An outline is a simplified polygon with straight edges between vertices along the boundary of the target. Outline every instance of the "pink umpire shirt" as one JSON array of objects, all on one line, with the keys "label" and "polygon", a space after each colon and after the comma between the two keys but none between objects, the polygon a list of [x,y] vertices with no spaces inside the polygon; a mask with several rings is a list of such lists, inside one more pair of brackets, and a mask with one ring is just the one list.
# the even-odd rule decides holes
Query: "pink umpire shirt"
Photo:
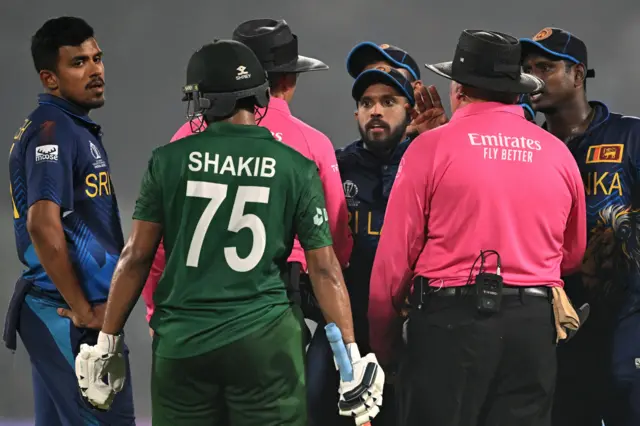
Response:
[{"label": "pink umpire shirt", "polygon": [[[283,142],[317,164],[325,195],[326,208],[333,241],[333,246],[337,257],[343,267],[348,264],[353,244],[352,237],[348,224],[348,212],[334,149],[330,140],[324,134],[293,116],[286,101],[281,99],[272,97],[267,108],[267,112],[260,125],[269,129],[276,140]],[[163,244],[159,244],[149,275],[142,293],[147,309],[147,322],[154,311],[153,295],[165,266],[165,254]],[[303,270],[306,270],[306,261],[303,249],[296,237],[288,262],[301,262]],[[191,125],[188,121],[174,135],[170,142],[183,138],[192,134]]]},{"label": "pink umpire shirt", "polygon": [[[525,119],[522,107],[489,102],[469,104],[455,111],[449,124],[422,134],[414,140],[404,155],[390,196],[372,272],[368,313],[370,324],[370,341],[372,349],[382,360],[388,360],[399,332],[398,312],[410,290],[412,278],[421,276],[429,279],[430,287],[450,287],[466,285],[473,264],[481,250],[496,250],[501,256],[503,283],[516,286],[564,286],[561,276],[578,270],[585,251],[587,235],[584,187],[576,161],[562,141]],[[495,272],[496,256],[490,255],[485,264],[487,272]],[[479,261],[473,273],[478,273]]]}]

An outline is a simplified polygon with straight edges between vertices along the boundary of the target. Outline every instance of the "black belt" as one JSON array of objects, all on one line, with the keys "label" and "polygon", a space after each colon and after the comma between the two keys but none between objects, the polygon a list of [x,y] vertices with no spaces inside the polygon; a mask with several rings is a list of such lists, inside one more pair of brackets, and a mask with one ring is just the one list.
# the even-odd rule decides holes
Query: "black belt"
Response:
[{"label": "black belt", "polygon": [[[461,296],[476,295],[476,289],[474,285],[469,285],[454,287],[437,287],[428,285],[428,279],[421,277],[417,277],[414,281],[414,288],[410,300],[412,306],[419,306],[427,297],[444,296]],[[512,286],[505,284],[502,290],[502,296],[521,296],[526,295],[551,299],[551,295],[550,288],[545,286],[533,286],[529,287],[517,286]]]},{"label": "black belt", "polygon": [[[425,294],[432,296],[458,296],[475,295],[476,291],[474,286],[464,286],[460,287],[453,287],[447,288],[429,287]],[[519,296],[524,294],[526,295],[549,298],[549,292],[548,287],[524,287],[520,288],[516,287],[508,287],[504,286],[502,292],[503,296]]]}]

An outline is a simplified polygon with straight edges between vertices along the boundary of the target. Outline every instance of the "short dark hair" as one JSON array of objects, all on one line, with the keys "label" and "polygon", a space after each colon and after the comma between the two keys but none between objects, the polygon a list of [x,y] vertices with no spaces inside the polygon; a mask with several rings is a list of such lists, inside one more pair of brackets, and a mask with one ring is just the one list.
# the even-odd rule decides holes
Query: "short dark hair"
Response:
[{"label": "short dark hair", "polygon": [[278,89],[281,81],[283,78],[289,75],[295,75],[299,73],[291,72],[267,72],[267,76],[269,83],[269,87],[272,92]]},{"label": "short dark hair", "polygon": [[518,96],[517,94],[506,92],[500,92],[492,90],[463,85],[463,92],[468,96],[472,98],[482,100],[488,102],[497,102],[505,104],[514,104],[517,102]]},{"label": "short dark hair", "polygon": [[79,46],[88,39],[94,37],[94,30],[87,22],[80,18],[67,16],[47,20],[39,30],[32,36],[31,43],[31,53],[36,71],[39,72],[43,70],[56,71],[59,53],[59,49],[64,46]]}]

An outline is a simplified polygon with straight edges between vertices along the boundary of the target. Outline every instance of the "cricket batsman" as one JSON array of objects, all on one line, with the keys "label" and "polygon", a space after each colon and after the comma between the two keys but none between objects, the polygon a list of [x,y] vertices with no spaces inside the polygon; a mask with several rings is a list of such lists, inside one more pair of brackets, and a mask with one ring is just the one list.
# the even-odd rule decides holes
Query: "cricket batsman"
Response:
[{"label": "cricket batsman", "polygon": [[116,267],[102,330],[95,346],[83,345],[75,363],[80,389],[94,405],[106,408],[125,380],[121,333],[130,312],[139,297],[160,239],[164,241],[167,264],[154,295],[156,307],[150,322],[154,331],[151,394],[153,426],[268,425],[307,425],[307,411],[301,324],[294,314],[285,289],[286,263],[296,234],[304,250],[315,295],[328,322],[334,322],[341,331],[353,366],[354,380],[340,383],[339,412],[363,424],[375,417],[381,405],[384,373],[373,354],[361,357],[354,336],[350,304],[339,263],[333,251],[321,183],[314,163],[289,147],[275,140],[268,129],[256,125],[254,108],[266,106],[269,101],[268,78],[256,55],[244,44],[230,40],[216,40],[193,53],[187,68],[186,100],[193,104],[193,111],[207,122],[206,130],[154,150],[143,180],[133,217],[132,231]]},{"label": "cricket batsman", "polygon": [[[284,143],[316,163],[324,192],[329,225],[336,255],[344,269],[348,264],[353,242],[352,235],[348,223],[348,212],[333,145],[326,135],[294,116],[291,111],[289,104],[293,99],[300,77],[311,72],[329,70],[328,65],[316,58],[299,54],[298,39],[286,21],[264,18],[248,20],[238,25],[233,32],[232,39],[241,42],[251,48],[257,56],[268,75],[270,91],[270,100],[266,108],[257,110],[256,114],[260,117],[259,125],[270,130],[275,139]],[[313,302],[304,252],[298,241],[294,239],[294,246],[288,261],[291,271],[289,282],[290,297],[300,305],[307,315],[315,321],[321,321],[315,314],[318,309],[307,308]],[[147,322],[150,318],[154,310],[153,293],[165,266],[164,248],[160,243],[142,295],[147,307]],[[207,124],[198,120],[198,126],[194,126],[191,122],[187,122],[173,135],[172,142],[205,129]],[[304,344],[308,343],[306,338]]]}]

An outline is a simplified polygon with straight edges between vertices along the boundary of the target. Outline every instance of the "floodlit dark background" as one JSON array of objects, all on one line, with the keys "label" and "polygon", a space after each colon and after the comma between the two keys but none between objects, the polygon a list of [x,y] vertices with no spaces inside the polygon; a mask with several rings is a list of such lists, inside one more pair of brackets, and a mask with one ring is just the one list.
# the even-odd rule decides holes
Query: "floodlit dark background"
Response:
[{"label": "floodlit dark background", "polygon": [[[107,105],[91,114],[103,127],[126,237],[129,232],[132,209],[144,167],[153,148],[168,141],[184,120],[185,107],[180,100],[186,64],[194,49],[215,38],[230,38],[234,27],[244,20],[256,18],[284,18],[299,37],[300,53],[322,59],[331,69],[301,76],[292,107],[294,114],[327,134],[338,148],[356,139],[358,133],[353,117],[354,103],[350,96],[351,80],[345,69],[345,56],[356,43],[367,40],[397,45],[407,50],[419,64],[451,60],[459,32],[465,28],[498,30],[518,36],[531,36],[545,26],[561,26],[584,40],[589,48],[589,66],[596,69],[597,77],[588,84],[590,98],[602,100],[614,110],[631,115],[640,115],[637,93],[640,82],[640,3],[636,0],[539,0],[535,2],[490,0],[464,0],[435,2],[420,0],[315,0],[225,1],[221,0],[157,1],[148,0],[96,2],[64,0],[1,0],[0,5],[0,50],[2,57],[0,73],[0,137],[4,139],[7,155],[15,132],[36,105],[36,97],[41,88],[29,54],[30,37],[47,19],[63,15],[76,15],[84,18],[94,27],[99,44],[105,52]],[[0,425],[16,418],[32,425],[33,406],[30,363],[21,343],[15,355],[0,346],[0,378],[3,390],[0,400]],[[127,324],[137,415],[141,419],[150,417],[150,341],[144,316],[143,304],[139,303]],[[7,179],[1,206],[0,239],[5,242],[0,251],[0,313],[3,317],[16,279],[22,268],[16,256]],[[447,96],[448,82],[422,68],[422,77],[425,84],[436,84],[443,96]],[[8,179],[7,161],[0,165],[2,174]]]}]

